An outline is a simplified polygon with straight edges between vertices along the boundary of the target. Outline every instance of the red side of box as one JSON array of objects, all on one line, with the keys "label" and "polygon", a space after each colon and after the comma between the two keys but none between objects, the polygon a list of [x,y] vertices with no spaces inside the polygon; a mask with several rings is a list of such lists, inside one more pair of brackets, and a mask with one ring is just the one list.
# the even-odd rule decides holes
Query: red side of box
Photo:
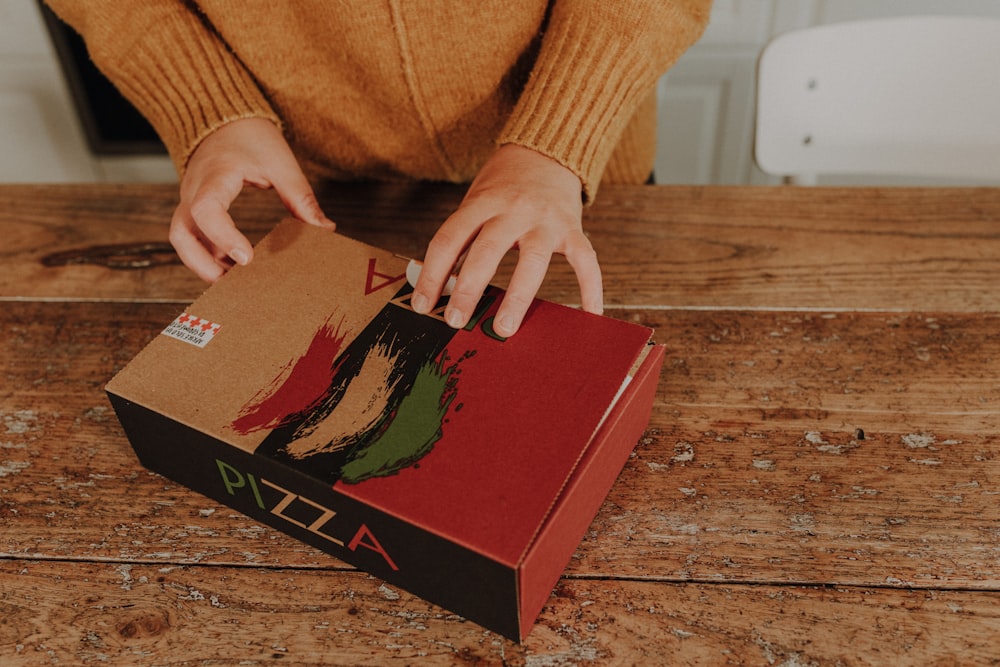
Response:
[{"label": "red side of box", "polygon": [[594,440],[568,482],[548,518],[522,562],[519,575],[520,634],[522,639],[529,633],[537,617],[624,465],[648,424],[665,354],[663,346],[654,346],[630,385],[595,436]]}]

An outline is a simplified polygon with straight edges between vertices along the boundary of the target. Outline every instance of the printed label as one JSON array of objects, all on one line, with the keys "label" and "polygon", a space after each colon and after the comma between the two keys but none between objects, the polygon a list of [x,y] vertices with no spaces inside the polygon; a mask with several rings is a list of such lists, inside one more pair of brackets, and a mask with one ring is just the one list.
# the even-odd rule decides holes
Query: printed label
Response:
[{"label": "printed label", "polygon": [[217,332],[221,329],[221,325],[183,312],[161,333],[165,335],[194,345],[200,348],[205,347],[213,338]]}]

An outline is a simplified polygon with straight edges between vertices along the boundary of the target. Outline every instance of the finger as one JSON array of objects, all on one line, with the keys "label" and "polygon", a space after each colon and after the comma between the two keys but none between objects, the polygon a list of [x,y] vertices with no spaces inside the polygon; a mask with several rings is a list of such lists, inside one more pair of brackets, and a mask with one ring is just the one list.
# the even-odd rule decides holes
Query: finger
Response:
[{"label": "finger", "polygon": [[209,243],[220,250],[237,264],[244,265],[251,261],[253,253],[252,246],[249,241],[237,228],[228,211],[229,207],[242,190],[243,181],[240,176],[228,175],[208,179],[202,182],[192,197],[188,209],[194,227]]},{"label": "finger", "polygon": [[465,326],[483,295],[487,285],[496,273],[501,261],[517,240],[515,229],[511,226],[488,220],[472,243],[458,276],[444,312],[444,318],[447,323],[457,329]]},{"label": "finger", "polygon": [[186,207],[179,206],[172,219],[169,234],[169,240],[184,265],[194,272],[200,278],[208,282],[214,282],[225,273],[227,267],[218,259],[212,249],[207,246],[205,241],[192,231],[193,223],[186,211]]},{"label": "finger", "polygon": [[[408,283],[411,287],[415,287],[419,279],[422,267],[422,263],[416,260],[410,259],[405,272],[406,278]],[[445,284],[442,289],[442,296],[449,296],[453,290],[456,280],[456,275],[451,275]]]},{"label": "finger", "polygon": [[518,261],[504,297],[494,322],[494,330],[499,336],[508,337],[514,335],[518,330],[546,275],[552,254],[542,244],[526,239],[520,244]]},{"label": "finger", "polygon": [[291,159],[283,162],[272,175],[271,182],[275,190],[285,206],[295,217],[309,224],[328,229],[332,231],[337,226],[325,214],[319,204],[311,185],[294,158],[290,155]]},{"label": "finger", "polygon": [[589,240],[583,233],[579,232],[567,240],[564,254],[575,273],[581,290],[581,306],[584,311],[596,314],[602,314],[604,309],[602,275],[596,252]]},{"label": "finger", "polygon": [[429,243],[411,302],[413,309],[419,313],[428,313],[441,296],[443,287],[453,274],[458,260],[480,227],[473,212],[466,207],[460,208],[443,223]]}]

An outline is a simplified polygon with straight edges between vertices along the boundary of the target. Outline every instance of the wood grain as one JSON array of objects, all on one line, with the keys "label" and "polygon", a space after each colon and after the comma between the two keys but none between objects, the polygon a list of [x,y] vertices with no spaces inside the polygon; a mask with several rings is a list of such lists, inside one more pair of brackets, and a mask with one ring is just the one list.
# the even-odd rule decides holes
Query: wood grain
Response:
[{"label": "wood grain", "polygon": [[[809,189],[736,187],[624,186],[603,188],[600,199],[586,211],[585,226],[601,259],[608,304],[627,306],[804,309],[978,312],[1000,310],[1000,292],[982,288],[1000,273],[1000,193],[996,189],[832,188]],[[205,286],[181,266],[171,263],[138,273],[91,263],[46,267],[41,260],[56,253],[86,253],[96,247],[163,243],[176,198],[175,186],[7,186],[0,189],[0,223],[6,234],[0,257],[6,268],[0,278],[0,297],[65,298],[192,301]],[[462,191],[454,186],[422,187],[402,185],[330,184],[317,195],[343,233],[410,257],[421,257],[433,233],[461,199]],[[254,241],[286,214],[273,193],[249,190],[236,201],[233,216]],[[564,303],[579,303],[576,281],[565,260],[557,256],[540,295]],[[514,257],[503,264],[496,283],[507,284]]]},{"label": "wood grain", "polygon": [[547,604],[536,628],[523,645],[517,646],[403,592],[362,574],[278,569],[31,561],[16,563],[0,562],[0,660],[7,667],[47,664],[157,665],[276,664],[313,665],[373,665],[396,664],[445,665],[632,665],[837,664],[870,665],[988,664],[996,659],[994,639],[1000,618],[996,593],[812,587],[706,586],[628,581],[564,580]]},{"label": "wood grain", "polygon": [[[587,214],[587,228],[603,259],[611,315],[654,327],[668,354],[649,428],[595,520],[527,642],[517,646],[140,467],[104,397],[103,385],[204,288],[160,246],[175,199],[174,186],[0,186],[0,526],[0,664],[448,664],[524,665],[685,664],[857,665],[996,664],[1000,593],[1000,238],[1000,191],[983,189],[607,188]],[[459,188],[353,185],[321,190],[321,200],[345,233],[404,254],[416,255],[462,196]],[[271,192],[248,192],[233,211],[248,235],[257,239],[284,213]],[[574,303],[573,274],[559,261],[544,286],[544,296]]]},{"label": "wood grain", "polygon": [[[793,313],[676,311],[617,311],[612,314],[655,326],[670,350],[650,428],[568,571],[576,576],[621,575],[683,581],[749,581],[989,589],[1000,587],[1000,534],[995,528],[1000,487],[1000,390],[993,374],[1000,349],[996,318],[865,313],[828,316]],[[5,537],[4,554],[51,558],[121,559],[127,561],[342,567],[339,563],[140,468],[103,397],[102,385],[175,315],[173,304],[9,303],[4,310],[1,342],[8,386],[21,388],[0,402],[7,429],[4,506],[17,509],[18,531]]]}]

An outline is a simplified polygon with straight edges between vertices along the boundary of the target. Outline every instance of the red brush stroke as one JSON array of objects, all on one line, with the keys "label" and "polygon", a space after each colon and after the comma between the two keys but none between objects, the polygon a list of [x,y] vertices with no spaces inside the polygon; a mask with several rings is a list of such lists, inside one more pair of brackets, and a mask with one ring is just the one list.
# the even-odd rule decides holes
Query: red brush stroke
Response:
[{"label": "red brush stroke", "polygon": [[339,364],[335,364],[347,334],[340,334],[340,326],[332,327],[328,319],[315,334],[306,353],[297,360],[289,362],[272,382],[270,386],[264,389],[242,408],[239,416],[231,425],[236,432],[244,435],[258,430],[279,427],[287,423],[294,417],[314,408],[327,396]]}]

